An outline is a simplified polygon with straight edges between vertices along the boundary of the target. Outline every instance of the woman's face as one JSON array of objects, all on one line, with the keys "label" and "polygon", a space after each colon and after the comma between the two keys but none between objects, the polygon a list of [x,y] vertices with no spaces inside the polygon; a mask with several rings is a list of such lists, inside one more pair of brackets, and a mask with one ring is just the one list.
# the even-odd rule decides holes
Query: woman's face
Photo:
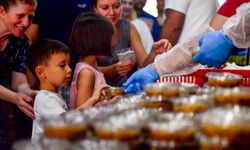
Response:
[{"label": "woman's face", "polygon": [[133,10],[133,6],[134,6],[133,0],[123,0],[122,5],[122,17],[125,18],[129,18]]},{"label": "woman's face", "polygon": [[120,0],[97,0],[97,4],[95,8],[95,10],[96,12],[110,20],[114,25],[117,25],[121,14],[121,5]]},{"label": "woman's face", "polygon": [[7,32],[9,32],[17,37],[21,37],[26,31],[31,24],[34,17],[34,10],[35,10],[34,6],[17,2],[17,4],[18,5],[12,6],[7,10],[4,9],[3,6],[0,6],[0,21],[2,22],[3,26]]}]

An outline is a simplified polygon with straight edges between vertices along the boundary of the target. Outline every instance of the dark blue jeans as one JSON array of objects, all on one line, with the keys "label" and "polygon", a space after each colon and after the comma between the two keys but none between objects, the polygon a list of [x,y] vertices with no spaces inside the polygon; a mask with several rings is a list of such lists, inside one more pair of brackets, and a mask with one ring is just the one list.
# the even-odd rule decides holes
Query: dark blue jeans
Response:
[{"label": "dark blue jeans", "polygon": [[8,139],[7,127],[6,118],[4,114],[1,106],[2,106],[0,101],[0,149],[2,150],[6,150],[10,149],[11,143]]}]

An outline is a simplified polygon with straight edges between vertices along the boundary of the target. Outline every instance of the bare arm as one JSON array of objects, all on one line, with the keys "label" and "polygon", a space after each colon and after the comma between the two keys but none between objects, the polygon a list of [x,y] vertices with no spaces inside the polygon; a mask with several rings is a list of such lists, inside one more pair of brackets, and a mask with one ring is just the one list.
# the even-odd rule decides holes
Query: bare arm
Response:
[{"label": "bare arm", "polygon": [[[152,50],[148,56],[142,44],[139,34],[134,26],[134,25],[131,24],[130,32],[131,46],[134,49],[138,65],[140,66],[138,67],[142,67],[148,64],[153,61],[156,55],[157,54],[153,51]],[[105,76],[107,78],[111,78],[117,75],[123,76],[127,74],[132,68],[133,67],[133,63],[123,64],[118,62],[109,66],[103,66],[99,67],[101,71]]]},{"label": "bare arm", "polygon": [[[137,63],[139,66],[140,67],[147,66],[145,65],[149,64],[149,59],[147,57],[151,57],[150,58],[157,56],[151,51],[149,55],[149,56],[147,56],[146,50],[144,48],[142,44],[141,39],[138,32],[134,26],[135,25],[131,24],[130,33],[130,35],[131,45],[135,52],[136,57],[137,61]],[[153,55],[154,54],[154,56],[150,56],[151,55]]]},{"label": "bare arm", "polygon": [[12,77],[11,82],[12,80],[11,85],[11,87],[14,91],[24,93],[32,97],[34,97],[36,93],[36,91],[32,90],[29,85],[27,79],[26,75],[22,73],[16,72],[13,71],[12,73]]},{"label": "bare arm", "polygon": [[29,84],[28,83],[26,75],[22,73],[16,72],[12,72],[12,82],[11,87],[14,91],[24,93],[32,97],[36,95],[35,94],[36,92],[30,88]]},{"label": "bare arm", "polygon": [[185,14],[182,13],[171,9],[167,9],[165,12],[166,18],[168,19],[166,19],[162,28],[161,38],[164,39],[168,39],[173,46],[177,43],[182,31],[185,19]]},{"label": "bare arm", "polygon": [[[2,99],[9,102],[16,104],[19,108],[22,111],[28,116],[33,119],[35,118],[34,114],[33,109],[28,103],[33,102],[33,99],[29,96],[24,93],[22,93],[21,94],[22,90],[28,92],[28,93],[32,91],[27,84],[26,80],[21,81],[23,80],[21,79],[25,79],[25,75],[20,73],[17,73],[16,75],[16,72],[12,74],[12,83],[12,87],[16,89],[16,91],[21,92],[19,93],[17,93],[6,88],[0,85],[0,99]],[[19,83],[24,86],[22,87],[18,86],[18,82]],[[14,79],[13,78],[17,78],[16,80]],[[26,81],[26,85],[25,83]]]},{"label": "bare arm", "polygon": [[90,99],[89,101],[89,99],[92,95],[94,89],[95,83],[95,76],[93,72],[91,70],[87,69],[82,69],[84,70],[81,70],[78,76],[77,83],[76,82],[77,89],[77,93],[75,103],[76,108],[80,106],[81,104],[81,108],[85,108],[93,106],[97,101]]},{"label": "bare arm", "polygon": [[210,28],[211,26],[214,30],[218,30],[222,28],[224,24],[227,20],[228,18],[219,14],[218,14],[214,15],[214,16],[210,23]]},{"label": "bare arm", "polygon": [[95,102],[100,101],[102,95],[102,91],[105,87],[106,88],[110,86],[106,84],[100,84],[94,91],[91,97],[87,99],[86,103],[87,103],[88,101],[89,105],[86,104],[85,105],[85,103],[76,108],[76,110],[81,109],[87,108],[93,106],[89,104],[91,104],[93,102],[97,103]]},{"label": "bare arm", "polygon": [[37,78],[35,78],[35,77],[27,67],[26,75],[27,79],[27,81],[29,85],[32,89],[37,90],[39,89],[39,82]]},{"label": "bare arm", "polygon": [[33,109],[28,103],[28,102],[32,102],[33,100],[33,99],[26,95],[22,93],[16,93],[0,85],[0,99],[10,102],[17,105],[21,111],[22,111],[28,116],[33,119],[35,118],[34,111],[33,113]]},{"label": "bare arm", "polygon": [[156,54],[160,54],[166,51],[172,47],[170,42],[168,40],[164,39],[158,41],[153,43],[150,53],[149,52],[148,56],[142,44],[139,34],[134,26],[135,25],[131,25],[131,44],[134,49],[136,55],[137,61],[138,63],[139,61],[139,66],[142,67],[146,66],[154,61],[154,58],[158,55]]},{"label": "bare arm", "polygon": [[28,36],[30,45],[34,43],[38,40],[39,32],[39,25],[37,24],[32,24],[28,29],[26,32],[27,36]]},{"label": "bare arm", "polygon": [[118,73],[116,70],[116,66],[117,64],[116,63],[108,66],[99,66],[99,68],[101,71],[105,76],[105,78],[111,78],[119,74]]},{"label": "bare arm", "polygon": [[17,93],[14,92],[6,88],[1,85],[0,86],[0,99],[13,103],[15,103],[15,98]]}]

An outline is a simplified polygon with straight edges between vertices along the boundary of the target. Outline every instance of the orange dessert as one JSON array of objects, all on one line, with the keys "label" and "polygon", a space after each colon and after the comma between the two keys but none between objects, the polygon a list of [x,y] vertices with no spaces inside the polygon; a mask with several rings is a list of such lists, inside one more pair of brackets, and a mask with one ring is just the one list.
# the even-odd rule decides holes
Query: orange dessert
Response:
[{"label": "orange dessert", "polygon": [[47,137],[54,138],[65,139],[72,140],[84,137],[86,133],[87,129],[87,125],[65,125],[63,126],[44,126],[44,135]]}]

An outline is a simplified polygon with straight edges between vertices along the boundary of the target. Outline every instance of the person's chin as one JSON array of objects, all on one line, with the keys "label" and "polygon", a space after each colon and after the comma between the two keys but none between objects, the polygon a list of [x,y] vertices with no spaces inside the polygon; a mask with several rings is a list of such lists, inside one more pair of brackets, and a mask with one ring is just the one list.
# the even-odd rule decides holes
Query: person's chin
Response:
[{"label": "person's chin", "polygon": [[64,86],[68,85],[68,84],[70,81],[70,79],[66,79],[64,82]]},{"label": "person's chin", "polygon": [[123,12],[125,17],[129,17],[129,13],[130,14],[127,10],[126,12]]},{"label": "person's chin", "polygon": [[117,26],[118,24],[118,20],[112,20],[113,25]]},{"label": "person's chin", "polygon": [[22,37],[24,34],[24,32],[16,32],[12,34],[14,35],[14,36],[18,38]]}]

